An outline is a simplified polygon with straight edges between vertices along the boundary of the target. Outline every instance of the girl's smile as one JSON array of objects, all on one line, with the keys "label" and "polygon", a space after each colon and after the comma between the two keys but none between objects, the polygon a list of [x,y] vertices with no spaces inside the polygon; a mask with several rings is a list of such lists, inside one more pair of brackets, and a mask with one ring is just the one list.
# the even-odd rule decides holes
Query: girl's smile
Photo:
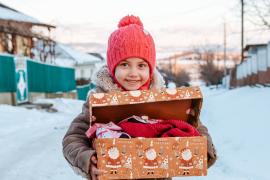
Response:
[{"label": "girl's smile", "polygon": [[150,76],[150,70],[149,66],[147,62],[140,58],[128,58],[128,59],[121,61],[117,66],[115,70],[115,77],[119,84],[125,88],[127,90],[137,90],[142,86],[149,80]]}]

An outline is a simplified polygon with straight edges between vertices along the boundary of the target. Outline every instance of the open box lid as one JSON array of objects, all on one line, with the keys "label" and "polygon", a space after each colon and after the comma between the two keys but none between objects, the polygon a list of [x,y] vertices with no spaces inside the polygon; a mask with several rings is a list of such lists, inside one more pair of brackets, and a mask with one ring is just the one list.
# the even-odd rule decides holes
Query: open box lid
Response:
[{"label": "open box lid", "polygon": [[197,128],[198,123],[198,119],[200,111],[202,104],[202,94],[199,87],[179,87],[181,88],[169,89],[157,89],[147,90],[125,91],[119,92],[101,93],[97,93],[91,94],[89,102],[89,106],[90,118],[92,115],[96,117],[96,122],[103,123],[108,123],[111,121],[117,123],[124,119],[129,117],[133,115],[142,116],[147,116],[152,119],[161,119],[165,120],[172,119],[177,119],[186,121]]}]

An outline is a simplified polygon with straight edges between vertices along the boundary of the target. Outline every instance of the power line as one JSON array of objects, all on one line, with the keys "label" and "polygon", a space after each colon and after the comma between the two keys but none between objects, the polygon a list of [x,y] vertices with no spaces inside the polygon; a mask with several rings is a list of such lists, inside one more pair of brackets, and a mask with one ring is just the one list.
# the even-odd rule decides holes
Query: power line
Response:
[{"label": "power line", "polygon": [[243,62],[244,58],[244,0],[241,0],[241,63]]},{"label": "power line", "polygon": [[[252,29],[248,30],[245,30],[245,33],[252,32],[259,32],[266,31],[270,31],[270,29]],[[230,35],[236,35],[241,33],[241,31],[237,31],[239,32],[232,32],[228,34]]]}]

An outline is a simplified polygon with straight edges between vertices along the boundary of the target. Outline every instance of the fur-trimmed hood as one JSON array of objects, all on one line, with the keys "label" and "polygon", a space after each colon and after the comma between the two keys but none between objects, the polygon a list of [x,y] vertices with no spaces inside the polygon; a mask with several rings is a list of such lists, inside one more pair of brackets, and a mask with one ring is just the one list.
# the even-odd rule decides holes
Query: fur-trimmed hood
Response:
[{"label": "fur-trimmed hood", "polygon": [[[92,90],[89,91],[94,92],[103,92],[105,93],[113,91],[122,91],[122,89],[118,87],[118,86],[114,81],[110,74],[107,66],[105,65],[104,65],[94,73],[91,79],[93,84],[97,85],[96,86],[96,88]],[[158,71],[157,69],[154,70],[153,79],[150,85],[150,89],[156,88],[160,88],[165,87],[165,82],[162,76]]]}]

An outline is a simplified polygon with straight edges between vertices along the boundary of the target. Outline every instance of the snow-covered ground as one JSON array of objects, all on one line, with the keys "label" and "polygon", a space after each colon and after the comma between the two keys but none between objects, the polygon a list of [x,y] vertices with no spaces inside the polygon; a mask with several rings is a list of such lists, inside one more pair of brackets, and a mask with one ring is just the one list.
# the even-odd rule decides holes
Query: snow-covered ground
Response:
[{"label": "snow-covered ground", "polygon": [[14,180],[18,179],[25,180],[70,180],[82,179],[80,177],[74,174],[62,155],[62,139],[71,121],[80,111],[83,102],[74,100],[62,99],[51,100],[54,104],[56,109],[58,109],[59,113],[51,113],[34,110],[28,110],[24,108],[8,106],[6,105],[0,105],[0,180]]},{"label": "snow-covered ground", "polygon": [[238,180],[269,180],[270,178],[269,170],[270,156],[269,130],[270,124],[270,88],[256,88],[244,87],[233,90],[213,90],[203,89],[204,99],[203,107],[201,115],[201,119],[208,128],[211,134],[217,149],[219,158],[214,167],[209,169],[207,177],[193,178],[188,179],[199,179]]},{"label": "snow-covered ground", "polygon": [[[204,101],[201,115],[201,119],[208,128],[212,136],[217,149],[219,158],[215,165],[209,169],[207,177],[194,177],[184,178],[190,180],[197,179],[214,180],[218,179],[239,180],[269,180],[270,176],[268,171],[270,162],[270,145],[269,141],[270,113],[270,88],[258,88],[244,87],[233,90],[210,90],[206,88],[202,88],[204,96]],[[45,179],[57,180],[61,179],[70,180],[82,179],[74,174],[62,155],[61,141],[71,121],[80,111],[83,101],[60,99],[54,100],[45,100],[54,103],[54,107],[60,112],[54,113],[48,113],[43,111],[33,110],[28,110],[23,108],[4,105],[0,105],[0,180],[7,180],[24,179],[27,180],[40,180]],[[173,178],[179,180],[183,178]]]}]

